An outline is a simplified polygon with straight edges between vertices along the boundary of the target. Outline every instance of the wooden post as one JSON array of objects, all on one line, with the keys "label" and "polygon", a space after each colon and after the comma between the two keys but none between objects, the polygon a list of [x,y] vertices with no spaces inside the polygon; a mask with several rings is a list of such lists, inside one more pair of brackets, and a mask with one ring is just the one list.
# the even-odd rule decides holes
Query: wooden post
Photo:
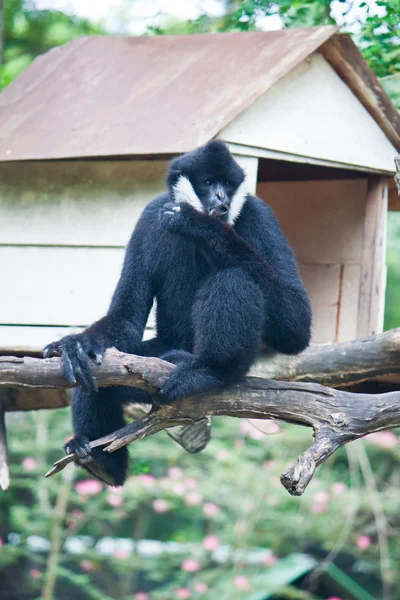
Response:
[{"label": "wooden post", "polygon": [[388,193],[388,183],[386,178],[371,175],[368,179],[364,228],[364,236],[361,262],[360,285],[357,330],[357,337],[364,337],[376,333],[380,333],[383,329],[384,304],[386,281],[386,268],[385,264],[386,252],[386,228]]}]

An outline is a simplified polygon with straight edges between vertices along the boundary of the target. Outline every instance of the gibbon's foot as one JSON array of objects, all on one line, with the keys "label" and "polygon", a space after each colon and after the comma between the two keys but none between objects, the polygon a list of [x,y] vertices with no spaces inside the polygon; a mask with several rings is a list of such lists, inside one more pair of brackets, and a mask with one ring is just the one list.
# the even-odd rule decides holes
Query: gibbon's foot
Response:
[{"label": "gibbon's foot", "polygon": [[64,445],[64,449],[67,455],[70,454],[76,454],[80,463],[83,464],[94,461],[91,454],[90,440],[86,437],[75,437],[70,440]]},{"label": "gibbon's foot", "polygon": [[176,365],[183,363],[184,364],[193,364],[194,357],[191,353],[183,350],[171,350],[159,356],[161,359]]},{"label": "gibbon's foot", "polygon": [[122,486],[126,478],[128,463],[128,452],[125,446],[110,454],[103,451],[103,447],[95,448],[91,450],[88,438],[83,436],[77,436],[67,442],[64,447],[67,454],[75,453],[79,458],[75,462],[82,467],[93,476],[110,486]]},{"label": "gibbon's foot", "polygon": [[158,398],[161,403],[165,402],[178,400],[190,396],[204,394],[224,387],[224,383],[210,368],[197,366],[190,364],[180,363],[175,368],[165,383]]}]

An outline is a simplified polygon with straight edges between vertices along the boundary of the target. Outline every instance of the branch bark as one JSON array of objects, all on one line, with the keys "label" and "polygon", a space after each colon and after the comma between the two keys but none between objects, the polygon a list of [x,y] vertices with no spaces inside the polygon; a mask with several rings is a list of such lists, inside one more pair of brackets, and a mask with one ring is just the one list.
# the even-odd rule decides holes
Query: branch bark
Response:
[{"label": "branch bark", "polygon": [[[333,344],[313,345],[296,357],[263,353],[249,374],[265,378],[301,382],[315,382],[337,388],[358,388],[366,383],[380,388],[376,391],[391,391],[400,387],[400,327],[384,333],[353,341]],[[69,405],[69,394],[62,376],[53,365],[47,373],[45,382],[42,377],[43,373],[35,375],[38,363],[29,357],[12,357],[0,356],[0,386],[14,386],[25,382],[25,386],[20,385],[8,403],[7,411],[31,410],[63,407]],[[122,369],[122,376],[126,377],[126,372]],[[53,373],[59,379],[51,379]]]},{"label": "branch bark", "polygon": [[[357,394],[338,389],[333,389],[314,383],[270,381],[255,377],[248,377],[245,382],[222,392],[196,398],[190,398],[171,404],[160,404],[158,393],[174,366],[157,358],[147,358],[124,354],[114,349],[109,349],[101,366],[92,365],[99,386],[124,385],[139,387],[153,395],[153,408],[149,413],[112,434],[91,442],[91,448],[103,446],[105,452],[112,452],[125,445],[171,427],[198,423],[210,416],[228,416],[240,418],[276,419],[311,427],[314,431],[314,442],[281,477],[282,484],[293,495],[302,495],[317,467],[342,445],[373,432],[400,426],[400,391],[383,394]],[[10,387],[49,389],[57,387],[66,388],[71,387],[63,378],[61,359],[4,358],[0,359],[0,385]],[[57,462],[47,476],[60,472],[69,462],[76,460],[76,455],[68,455]]]}]

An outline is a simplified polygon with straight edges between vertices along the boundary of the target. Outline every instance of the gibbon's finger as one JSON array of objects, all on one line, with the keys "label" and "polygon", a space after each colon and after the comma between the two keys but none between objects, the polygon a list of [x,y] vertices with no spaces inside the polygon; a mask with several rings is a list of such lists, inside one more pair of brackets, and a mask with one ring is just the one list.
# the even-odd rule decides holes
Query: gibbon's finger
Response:
[{"label": "gibbon's finger", "polygon": [[77,342],[76,346],[77,356],[80,371],[82,375],[86,382],[86,387],[92,391],[98,391],[97,384],[93,376],[92,372],[88,353],[84,351],[80,342]]},{"label": "gibbon's finger", "polygon": [[45,346],[43,350],[43,356],[44,358],[48,358],[53,354],[61,355],[60,344],[60,342],[54,342]]},{"label": "gibbon's finger", "polygon": [[74,370],[70,359],[67,351],[62,349],[61,354],[62,362],[65,380],[66,379],[69,383],[73,384],[77,383],[74,373]]},{"label": "gibbon's finger", "polygon": [[82,366],[77,362],[74,367],[74,374],[77,382],[84,390],[88,394],[93,393],[91,392],[97,391],[97,387],[91,375],[90,368],[89,369],[89,374],[85,367]]}]

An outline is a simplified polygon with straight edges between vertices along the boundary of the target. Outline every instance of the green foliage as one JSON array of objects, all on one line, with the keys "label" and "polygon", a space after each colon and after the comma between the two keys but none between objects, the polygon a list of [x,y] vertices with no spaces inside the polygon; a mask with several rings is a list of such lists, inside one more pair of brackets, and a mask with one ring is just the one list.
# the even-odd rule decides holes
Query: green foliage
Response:
[{"label": "green foliage", "polygon": [[[171,600],[179,589],[189,589],[193,599],[206,597],[230,600],[277,598],[300,598],[317,600],[325,597],[302,592],[289,584],[314,566],[316,559],[308,556],[311,548],[330,551],[342,536],[341,549],[368,568],[368,573],[378,579],[379,549],[373,512],[357,466],[349,471],[345,451],[340,451],[320,470],[303,497],[290,497],[279,482],[279,474],[310,442],[310,430],[286,425],[280,435],[267,435],[259,430],[265,423],[222,419],[214,419],[212,442],[205,452],[196,456],[187,454],[163,434],[133,444],[131,476],[122,492],[102,485],[71,465],[61,474],[46,480],[43,474],[60,455],[60,448],[70,429],[70,418],[67,410],[9,414],[8,419],[12,488],[0,497],[1,524],[0,573],[6,568],[15,597],[22,597],[28,590],[42,597],[51,572],[55,572],[56,586],[53,598],[74,596],[79,599],[132,598],[132,593],[146,590],[152,600]],[[400,548],[396,541],[398,510],[396,484],[400,458],[400,447],[394,434],[383,432],[372,437],[368,447],[386,513],[392,524],[389,543],[394,565],[400,560]],[[400,587],[400,573],[392,571],[393,586]],[[142,540],[157,540],[166,544],[155,548]],[[42,540],[36,551],[31,550],[35,535]],[[367,541],[365,549],[356,547],[362,534]],[[347,573],[353,582],[357,577],[356,571]]]},{"label": "green foliage", "polygon": [[364,56],[377,76],[382,77],[395,74],[400,72],[400,0],[378,0],[376,5],[385,9],[386,13],[384,16],[380,17],[376,15],[369,15],[361,30],[359,38],[359,43]]},{"label": "green foliage", "polygon": [[0,70],[0,89],[7,85],[37,56],[56,46],[63,44],[79,36],[99,34],[104,33],[103,27],[87,20],[68,15],[61,11],[45,10],[40,11],[35,9],[33,4],[19,0],[4,0],[4,34],[3,65]]},{"label": "green foliage", "polygon": [[399,301],[400,295],[400,264],[399,260],[400,252],[400,212],[389,213],[388,221],[387,250],[387,279],[388,283],[386,292],[385,305],[385,320],[384,324],[385,330],[400,326],[400,305]]}]

